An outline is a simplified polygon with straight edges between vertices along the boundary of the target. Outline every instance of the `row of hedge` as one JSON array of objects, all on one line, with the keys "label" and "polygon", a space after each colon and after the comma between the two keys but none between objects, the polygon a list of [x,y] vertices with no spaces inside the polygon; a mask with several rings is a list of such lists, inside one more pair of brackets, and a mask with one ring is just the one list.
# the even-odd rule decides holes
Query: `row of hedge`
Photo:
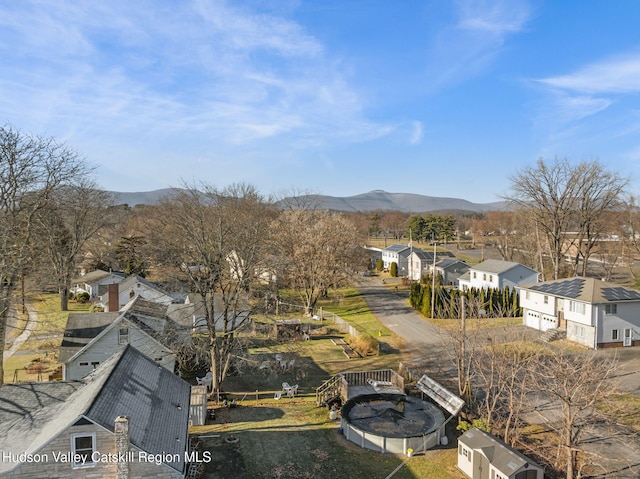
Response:
[{"label": "row of hedge", "polygon": [[434,300],[434,317],[439,318],[460,318],[461,295],[466,297],[465,304],[466,314],[468,318],[487,317],[518,317],[522,315],[522,311],[519,305],[518,294],[515,288],[506,287],[502,290],[495,288],[472,288],[465,291],[449,288],[436,284],[435,289],[435,294],[432,293],[432,285],[428,283],[415,283],[411,285],[410,298],[410,303],[412,307],[426,316],[431,316],[432,304],[432,296]]}]

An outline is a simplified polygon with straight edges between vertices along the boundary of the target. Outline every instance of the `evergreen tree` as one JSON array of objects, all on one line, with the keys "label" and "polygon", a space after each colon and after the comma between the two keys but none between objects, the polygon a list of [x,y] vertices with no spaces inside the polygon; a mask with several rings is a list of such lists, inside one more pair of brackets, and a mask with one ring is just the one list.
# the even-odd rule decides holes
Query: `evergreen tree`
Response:
[{"label": "evergreen tree", "polygon": [[398,266],[396,262],[392,262],[390,268],[390,273],[391,277],[397,277],[398,275]]}]

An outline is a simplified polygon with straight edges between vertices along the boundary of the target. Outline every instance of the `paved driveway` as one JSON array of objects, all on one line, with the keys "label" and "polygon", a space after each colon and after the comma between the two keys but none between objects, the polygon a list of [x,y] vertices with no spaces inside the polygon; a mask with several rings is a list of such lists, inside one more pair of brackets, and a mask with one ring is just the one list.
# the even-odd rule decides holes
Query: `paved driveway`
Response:
[{"label": "paved driveway", "polygon": [[[412,352],[411,364],[419,374],[424,372],[438,380],[451,385],[456,372],[445,346],[449,335],[424,319],[409,306],[403,298],[392,289],[382,284],[379,278],[361,278],[359,287],[367,303],[380,322],[406,341]],[[599,473],[589,477],[597,478],[636,479],[640,478],[640,440],[638,434],[631,434],[628,428],[614,426],[608,427],[602,426],[586,432],[583,442],[593,453],[598,455],[603,465],[599,467]],[[640,394],[640,348],[621,349],[602,351],[601,354],[616,354],[621,362],[617,381],[622,390]],[[554,415],[554,406],[550,405],[528,415],[528,421],[542,422],[541,416]],[[538,333],[528,328],[521,327],[522,333],[535,337]],[[495,335],[495,332],[488,331],[486,335]]]}]

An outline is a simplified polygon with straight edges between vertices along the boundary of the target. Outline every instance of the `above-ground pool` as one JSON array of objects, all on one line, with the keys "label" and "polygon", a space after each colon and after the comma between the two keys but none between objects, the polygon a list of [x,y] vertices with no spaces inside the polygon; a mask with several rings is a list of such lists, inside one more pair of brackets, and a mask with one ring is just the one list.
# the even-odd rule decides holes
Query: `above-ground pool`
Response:
[{"label": "above-ground pool", "polygon": [[401,394],[377,393],[357,396],[347,401],[343,406],[341,412],[341,427],[346,438],[362,447],[382,452],[399,453],[407,453],[409,448],[415,452],[427,450],[439,444],[441,434],[444,434],[445,416],[438,407],[431,403],[418,398]]}]

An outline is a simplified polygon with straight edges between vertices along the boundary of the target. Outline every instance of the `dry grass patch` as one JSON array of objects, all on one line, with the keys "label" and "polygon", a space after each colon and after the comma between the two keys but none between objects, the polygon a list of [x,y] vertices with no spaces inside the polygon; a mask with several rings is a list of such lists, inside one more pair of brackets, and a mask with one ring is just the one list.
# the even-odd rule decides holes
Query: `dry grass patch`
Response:
[{"label": "dry grass patch", "polygon": [[613,393],[608,395],[604,401],[600,402],[597,406],[598,411],[610,418],[614,418],[617,423],[627,426],[637,432],[640,432],[640,397],[636,395],[628,393]]},{"label": "dry grass patch", "polygon": [[[468,331],[501,328],[522,325],[522,317],[506,317],[504,318],[466,318],[466,327]],[[441,329],[452,332],[459,331],[461,327],[461,321],[457,318],[452,319],[430,318],[425,318],[430,322]]]}]

